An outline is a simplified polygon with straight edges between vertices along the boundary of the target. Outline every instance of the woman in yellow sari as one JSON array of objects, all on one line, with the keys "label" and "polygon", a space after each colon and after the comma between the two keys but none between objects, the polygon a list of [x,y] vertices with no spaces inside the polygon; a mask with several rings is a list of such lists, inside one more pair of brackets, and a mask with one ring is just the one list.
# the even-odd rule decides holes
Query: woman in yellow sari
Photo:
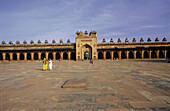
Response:
[{"label": "woman in yellow sari", "polygon": [[47,70],[48,65],[47,62],[46,58],[44,58],[43,63],[43,70]]}]

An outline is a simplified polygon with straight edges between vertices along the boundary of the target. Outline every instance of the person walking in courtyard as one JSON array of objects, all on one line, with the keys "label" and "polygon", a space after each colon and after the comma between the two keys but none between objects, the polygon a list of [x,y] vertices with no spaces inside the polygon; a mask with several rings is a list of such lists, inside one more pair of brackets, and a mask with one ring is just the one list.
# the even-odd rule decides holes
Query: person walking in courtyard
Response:
[{"label": "person walking in courtyard", "polygon": [[46,58],[44,58],[43,63],[43,71],[47,70],[48,65],[47,62]]},{"label": "person walking in courtyard", "polygon": [[90,61],[90,65],[93,65],[93,61],[91,59]]},{"label": "person walking in courtyard", "polygon": [[48,63],[49,69],[50,70],[52,70],[52,60],[50,59]]}]

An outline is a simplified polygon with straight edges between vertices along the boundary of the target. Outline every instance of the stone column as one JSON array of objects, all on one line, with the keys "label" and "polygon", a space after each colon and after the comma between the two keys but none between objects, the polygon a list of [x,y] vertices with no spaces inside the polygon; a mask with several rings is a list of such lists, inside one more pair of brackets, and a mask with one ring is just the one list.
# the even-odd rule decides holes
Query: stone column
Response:
[{"label": "stone column", "polygon": [[10,61],[14,60],[13,59],[13,53],[9,53],[10,55]]},{"label": "stone column", "polygon": [[17,53],[17,61],[21,60],[20,59],[20,53]]},{"label": "stone column", "polygon": [[104,58],[103,58],[105,61],[106,57],[106,52],[105,50],[103,54]]},{"label": "stone column", "polygon": [[5,59],[5,57],[6,53],[2,53],[3,57],[3,62]]},{"label": "stone column", "polygon": [[157,59],[159,59],[159,50],[157,50]]},{"label": "stone column", "polygon": [[60,59],[63,60],[63,52],[60,52]]},{"label": "stone column", "polygon": [[68,60],[70,60],[70,56],[71,52],[69,50],[68,55]]},{"label": "stone column", "polygon": [[38,59],[40,62],[41,58],[41,52],[38,52]]},{"label": "stone column", "polygon": [[134,52],[134,59],[136,59],[136,49]]},{"label": "stone column", "polygon": [[113,54],[113,61],[114,59],[114,51],[112,52]]},{"label": "stone column", "polygon": [[98,61],[98,52],[96,52],[96,58]]},{"label": "stone column", "polygon": [[35,53],[31,52],[31,60],[34,60],[34,54]]},{"label": "stone column", "polygon": [[113,51],[111,51],[111,58],[113,61]]},{"label": "stone column", "polygon": [[126,52],[127,59],[129,59],[129,51]]},{"label": "stone column", "polygon": [[121,60],[121,52],[123,51],[118,51],[119,60],[120,58]]},{"label": "stone column", "polygon": [[149,52],[149,59],[151,59],[151,49]]},{"label": "stone column", "polygon": [[24,53],[24,59],[26,62],[27,58],[27,53]]},{"label": "stone column", "polygon": [[56,52],[53,52],[53,60],[56,60],[55,55],[56,57]]},{"label": "stone column", "polygon": [[48,60],[48,52],[44,53],[46,54],[46,60]]},{"label": "stone column", "polygon": [[142,53],[141,58],[144,59],[144,50],[142,50],[141,55]]},{"label": "stone column", "polygon": [[167,50],[165,50],[164,57],[165,55],[165,59],[167,59],[166,53],[167,55]]}]

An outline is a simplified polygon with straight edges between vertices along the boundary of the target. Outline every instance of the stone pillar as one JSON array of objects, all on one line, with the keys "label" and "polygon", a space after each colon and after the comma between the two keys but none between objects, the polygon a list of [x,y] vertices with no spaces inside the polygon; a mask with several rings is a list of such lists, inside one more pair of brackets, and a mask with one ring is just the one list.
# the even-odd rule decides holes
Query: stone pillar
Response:
[{"label": "stone pillar", "polygon": [[13,59],[13,53],[9,53],[10,57],[10,61],[14,60]]},{"label": "stone pillar", "polygon": [[48,60],[48,52],[44,53],[46,54],[46,60]]},{"label": "stone pillar", "polygon": [[144,59],[144,50],[142,50],[141,55],[142,53],[141,58]]},{"label": "stone pillar", "polygon": [[121,52],[123,51],[118,51],[119,60],[120,58],[121,60]]},{"label": "stone pillar", "polygon": [[106,57],[106,52],[105,50],[103,54],[104,58],[103,58],[105,61]]},{"label": "stone pillar", "polygon": [[31,60],[34,60],[34,54],[35,53],[31,52]]},{"label": "stone pillar", "polygon": [[165,53],[164,57],[165,55],[165,59],[167,59],[167,55],[165,54],[167,54],[167,50],[166,49],[164,55]]},{"label": "stone pillar", "polygon": [[53,60],[56,60],[55,55],[56,57],[56,52],[53,52]]},{"label": "stone pillar", "polygon": [[41,52],[38,52],[38,59],[40,62],[41,58]]},{"label": "stone pillar", "polygon": [[96,58],[98,61],[98,51],[96,54]]},{"label": "stone pillar", "polygon": [[159,50],[157,50],[157,59],[159,59]]},{"label": "stone pillar", "polygon": [[24,59],[26,62],[27,58],[27,53],[23,53],[24,55]]},{"label": "stone pillar", "polygon": [[70,60],[70,56],[71,52],[69,50],[68,55],[68,60]]},{"label": "stone pillar", "polygon": [[21,60],[20,59],[20,53],[16,53],[17,55],[17,61]]},{"label": "stone pillar", "polygon": [[113,61],[113,51],[111,51],[111,58]]},{"label": "stone pillar", "polygon": [[5,58],[6,53],[2,53],[3,59],[4,62]]},{"label": "stone pillar", "polygon": [[136,49],[134,52],[134,59],[136,59]]},{"label": "stone pillar", "polygon": [[60,59],[63,60],[63,52],[60,52]]},{"label": "stone pillar", "polygon": [[151,59],[151,49],[149,52],[149,59]]},{"label": "stone pillar", "polygon": [[126,52],[127,59],[129,59],[129,51]]}]

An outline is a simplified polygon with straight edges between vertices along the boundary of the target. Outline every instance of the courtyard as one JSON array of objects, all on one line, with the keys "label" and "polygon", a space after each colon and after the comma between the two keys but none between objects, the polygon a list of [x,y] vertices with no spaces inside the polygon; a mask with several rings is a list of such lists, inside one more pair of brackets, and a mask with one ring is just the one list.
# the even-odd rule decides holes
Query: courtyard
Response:
[{"label": "courtyard", "polygon": [[[42,71],[42,61],[32,62],[4,62],[0,64],[0,107],[1,111],[36,111],[40,110],[51,111],[71,111],[76,111],[80,110],[85,111],[113,111],[111,110],[120,111],[146,111],[144,110],[153,111],[166,111],[170,110],[170,64],[166,62],[162,62],[158,61],[157,62],[149,61],[130,61],[126,60],[122,61],[117,60],[111,61],[99,61],[94,61],[94,65],[90,65],[88,61],[57,61],[53,62],[53,70]],[[62,88],[63,84],[70,80],[85,80],[84,84],[87,87],[67,88]]]}]

